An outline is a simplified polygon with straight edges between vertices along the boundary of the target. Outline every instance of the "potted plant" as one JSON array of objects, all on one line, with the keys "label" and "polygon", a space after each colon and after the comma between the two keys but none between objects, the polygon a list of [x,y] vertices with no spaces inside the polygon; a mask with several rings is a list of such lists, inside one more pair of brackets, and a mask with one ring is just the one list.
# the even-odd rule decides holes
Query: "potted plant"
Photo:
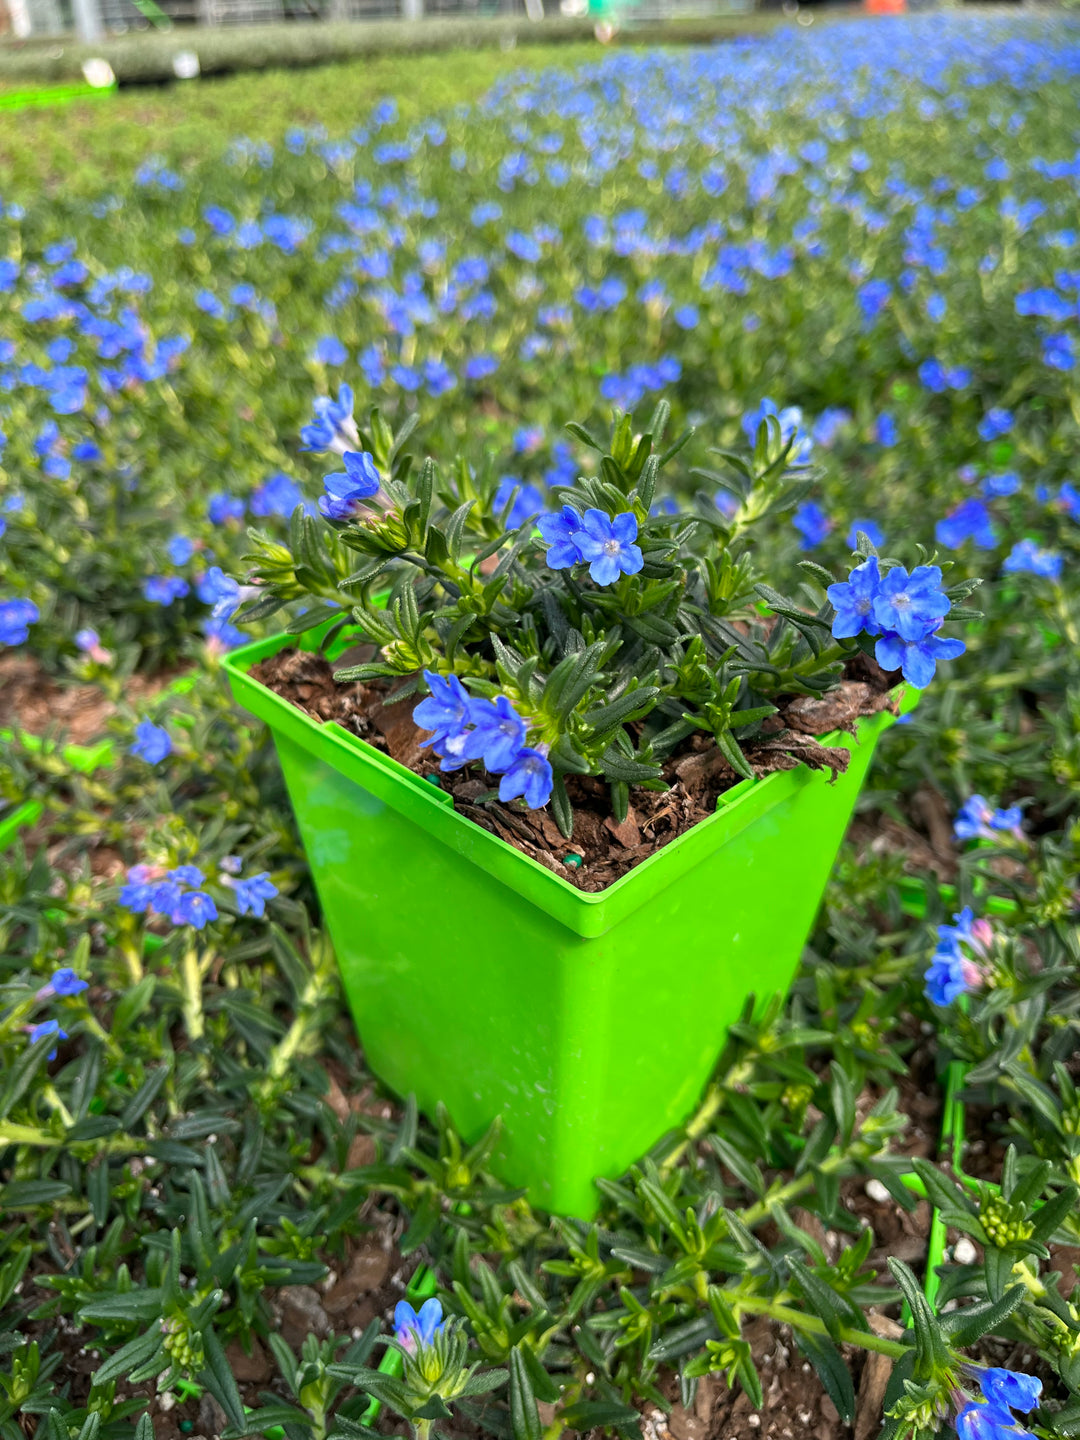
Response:
[{"label": "potted plant", "polygon": [[752,454],[721,453],[722,471],[695,471],[710,487],[680,506],[661,483],[688,436],[660,450],[668,411],[662,402],[642,435],[618,416],[606,448],[577,425],[569,428],[598,455],[594,473],[556,490],[543,514],[531,494],[458,464],[443,472],[429,458],[418,469],[376,411],[361,433],[345,391],[338,402],[321,399],[306,442],[344,455],[344,469],[327,476],[320,517],[295,511],[289,547],[255,534],[249,579],[257,597],[238,618],[257,621],[296,601],[309,607],[281,634],[234,651],[226,664],[236,699],[270,724],[354,1015],[372,1069],[430,1113],[441,1103],[470,1142],[502,1117],[492,1168],[547,1209],[586,1216],[595,1208],[594,1176],[616,1174],[692,1111],[734,1019],[789,986],[877,739],[943,659],[964,647],[936,633],[951,605],[973,582],[943,591],[940,569],[881,562],[864,536],[847,582],[804,561],[808,604],[782,597],[758,575],[753,539],[814,484],[802,437],[773,416],[763,418]]}]

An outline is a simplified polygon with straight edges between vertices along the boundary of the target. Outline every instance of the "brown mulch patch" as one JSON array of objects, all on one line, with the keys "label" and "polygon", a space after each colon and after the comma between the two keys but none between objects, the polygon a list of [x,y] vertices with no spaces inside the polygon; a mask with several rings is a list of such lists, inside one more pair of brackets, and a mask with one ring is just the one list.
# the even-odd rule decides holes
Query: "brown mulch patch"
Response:
[{"label": "brown mulch patch", "polygon": [[[573,839],[566,841],[548,810],[532,811],[498,802],[490,780],[465,770],[439,775],[437,760],[423,744],[424,734],[412,721],[413,698],[387,705],[388,684],[337,683],[331,665],[320,655],[287,648],[252,668],[251,676],[320,722],[333,721],[452,795],[456,810],[584,891],[598,892],[714,812],[718,796],[741,780],[709,736],[695,734],[664,766],[665,793],[633,787],[627,818],[619,824],[611,814],[608,787],[593,776],[566,777],[574,814]],[[864,656],[858,656],[847,679],[825,697],[791,696],[779,700],[779,713],[768,720],[759,735],[742,747],[751,766],[758,776],[796,768],[801,764],[842,774],[850,758],[845,748],[822,746],[816,737],[837,730],[854,733],[857,719],[886,709],[893,680]]]},{"label": "brown mulch patch", "polygon": [[[40,736],[50,730],[61,730],[68,742],[85,744],[103,737],[116,707],[99,686],[85,683],[61,683],[49,675],[34,657],[26,654],[0,655],[0,729],[18,729]],[[124,681],[125,697],[134,707],[150,698],[176,677],[177,670],[152,676],[132,675]]]}]

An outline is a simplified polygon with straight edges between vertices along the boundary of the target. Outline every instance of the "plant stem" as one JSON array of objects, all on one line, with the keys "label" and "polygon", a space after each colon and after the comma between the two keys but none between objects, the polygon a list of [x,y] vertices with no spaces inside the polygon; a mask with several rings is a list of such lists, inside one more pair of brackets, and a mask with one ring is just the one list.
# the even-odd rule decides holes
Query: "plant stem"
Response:
[{"label": "plant stem", "polygon": [[779,1302],[761,1297],[739,1297],[734,1303],[734,1308],[756,1314],[764,1314],[780,1323],[786,1323],[794,1329],[824,1337],[837,1339],[842,1342],[897,1359],[907,1354],[910,1347],[900,1342],[878,1336],[869,1331],[858,1330],[847,1326],[840,1326],[832,1336],[824,1322],[816,1316],[810,1315]]}]

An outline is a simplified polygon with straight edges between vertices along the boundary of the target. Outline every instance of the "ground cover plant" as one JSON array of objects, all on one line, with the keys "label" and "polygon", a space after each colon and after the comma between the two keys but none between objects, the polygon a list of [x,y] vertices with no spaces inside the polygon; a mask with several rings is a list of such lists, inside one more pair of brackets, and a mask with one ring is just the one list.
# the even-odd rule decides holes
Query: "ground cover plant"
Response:
[{"label": "ground cover plant", "polygon": [[[1076,922],[1080,699],[1073,562],[1077,551],[1077,27],[1067,20],[974,15],[851,25],[686,53],[617,53],[566,69],[507,73],[478,101],[400,115],[390,101],[312,129],[234,137],[223,151],[187,157],[148,134],[132,178],[44,194],[16,178],[0,216],[0,722],[47,735],[4,739],[0,787],[9,806],[37,798],[45,810],[0,867],[0,1425],[6,1437],[276,1433],[319,1440],[404,1430],[531,1439],[582,1429],[680,1439],[782,1434],[934,1436],[1074,1435],[1078,1419]],[[845,576],[860,530],[887,560],[949,562],[948,583],[983,577],[964,644],[881,754],[791,998],[737,1028],[695,1119],[603,1192],[594,1225],[539,1215],[487,1175],[488,1138],[472,1146],[378,1091],[343,1020],[332,956],[266,737],[236,714],[216,677],[253,564],[297,559],[295,506],[351,500],[317,433],[347,382],[399,432],[415,415],[414,454],[461,458],[452,483],[475,488],[504,534],[607,482],[576,421],[606,442],[614,407],[642,434],[661,397],[687,440],[637,522],[662,537],[665,498],[729,531],[733,507],[718,456],[768,437],[814,469],[812,486],[755,523],[751,561],[803,619],[821,604],[801,560]],[[942,1082],[950,1057],[967,1067],[967,1180],[933,1166]],[[84,774],[70,766],[51,720],[87,741],[110,735],[115,763]],[[949,1238],[933,1308],[923,1300],[932,1201]],[[433,1270],[439,1307],[394,1310],[421,1260]],[[294,619],[320,566],[317,555],[287,608],[257,625]],[[400,1376],[376,1370],[395,1330],[404,1359]]]}]

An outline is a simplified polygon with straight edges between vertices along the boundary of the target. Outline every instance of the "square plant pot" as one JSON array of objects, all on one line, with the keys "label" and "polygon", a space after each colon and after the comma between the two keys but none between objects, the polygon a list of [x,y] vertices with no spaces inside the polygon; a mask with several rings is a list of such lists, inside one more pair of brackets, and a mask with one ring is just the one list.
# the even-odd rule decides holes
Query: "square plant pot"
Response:
[{"label": "square plant pot", "polygon": [[[739,783],[719,798],[716,812],[599,893],[586,893],[456,812],[450,796],[336,724],[317,722],[250,676],[250,667],[298,640],[282,634],[234,651],[225,663],[237,702],[269,723],[367,1060],[375,1074],[430,1115],[440,1100],[469,1144],[501,1115],[504,1129],[491,1168],[543,1209],[589,1218],[598,1206],[594,1177],[618,1175],[664,1134],[692,1114],[727,1036],[751,995],[760,1004],[790,986],[879,734],[895,719],[888,711],[860,721],[857,738],[828,737],[852,750],[849,768],[834,782],[805,767]],[[919,695],[908,689],[901,708],[911,709]],[[340,635],[336,654],[352,642]]]}]

